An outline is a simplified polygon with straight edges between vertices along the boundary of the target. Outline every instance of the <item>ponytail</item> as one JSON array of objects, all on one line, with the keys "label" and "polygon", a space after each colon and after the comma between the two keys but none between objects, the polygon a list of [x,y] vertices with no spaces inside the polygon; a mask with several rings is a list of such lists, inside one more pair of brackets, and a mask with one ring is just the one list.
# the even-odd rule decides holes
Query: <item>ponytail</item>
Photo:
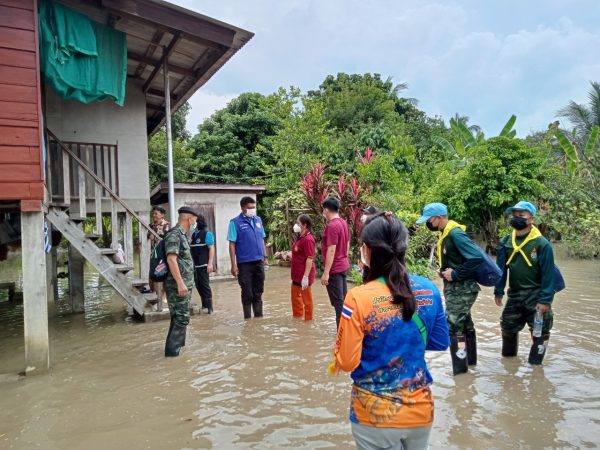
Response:
[{"label": "ponytail", "polygon": [[362,233],[362,240],[371,250],[371,258],[368,282],[382,277],[391,292],[393,303],[402,306],[403,314],[403,320],[410,321],[416,310],[416,301],[410,286],[410,282],[405,263],[405,257],[408,241],[408,232],[405,226],[395,217],[381,213],[370,218],[366,223]]}]

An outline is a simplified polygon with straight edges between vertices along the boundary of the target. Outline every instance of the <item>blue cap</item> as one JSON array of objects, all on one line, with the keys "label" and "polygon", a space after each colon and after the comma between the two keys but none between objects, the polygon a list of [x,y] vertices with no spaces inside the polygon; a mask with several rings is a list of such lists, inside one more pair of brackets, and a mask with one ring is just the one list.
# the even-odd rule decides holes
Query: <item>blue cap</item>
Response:
[{"label": "blue cap", "polygon": [[416,224],[421,224],[425,222],[430,218],[436,216],[447,216],[447,208],[445,204],[441,203],[430,203],[423,208],[422,215],[416,222]]},{"label": "blue cap", "polygon": [[532,216],[536,216],[537,214],[537,210],[535,206],[531,203],[526,201],[519,201],[518,203],[513,206],[508,208],[506,211],[507,213],[511,213],[515,210],[528,211]]}]

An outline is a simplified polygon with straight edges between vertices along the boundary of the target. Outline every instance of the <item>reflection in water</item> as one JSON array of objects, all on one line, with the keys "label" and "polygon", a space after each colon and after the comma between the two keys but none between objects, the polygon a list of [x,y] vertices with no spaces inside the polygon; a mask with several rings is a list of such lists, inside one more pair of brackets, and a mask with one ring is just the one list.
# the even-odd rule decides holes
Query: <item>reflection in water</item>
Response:
[{"label": "reflection in water", "polygon": [[[315,285],[315,321],[294,320],[291,316],[288,270],[273,268],[267,275],[264,319],[243,320],[237,283],[231,282],[214,283],[215,315],[192,316],[185,353],[181,358],[165,359],[162,355],[167,322],[140,324],[125,317],[123,303],[97,274],[88,271],[86,315],[69,315],[63,301],[51,309],[50,329],[52,370],[49,376],[22,378],[13,375],[23,368],[22,307],[0,300],[0,373],[13,373],[0,379],[0,448],[30,449],[115,448],[216,448],[279,449],[354,448],[347,417],[350,388],[349,376],[328,377],[326,373],[334,340],[335,319],[324,289]],[[600,444],[600,354],[596,346],[600,339],[600,328],[595,314],[600,293],[600,273],[598,264],[570,261],[560,264],[569,286],[555,301],[556,321],[544,367],[531,367],[526,363],[530,339],[523,331],[518,357],[504,360],[500,356],[499,309],[494,305],[490,290],[485,288],[474,309],[479,345],[479,365],[464,376],[452,377],[448,353],[432,353],[427,356],[435,383],[436,417],[431,439],[431,449],[594,448]],[[60,284],[61,294],[65,295],[66,284]]]}]

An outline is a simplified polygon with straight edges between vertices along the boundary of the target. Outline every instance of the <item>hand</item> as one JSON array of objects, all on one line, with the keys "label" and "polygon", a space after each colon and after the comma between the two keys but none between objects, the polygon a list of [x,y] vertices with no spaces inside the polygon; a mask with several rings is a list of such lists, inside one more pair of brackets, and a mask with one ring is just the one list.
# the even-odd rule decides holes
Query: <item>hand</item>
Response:
[{"label": "hand", "polygon": [[442,271],[439,269],[438,268],[436,272],[439,277],[443,279],[444,277]]},{"label": "hand", "polygon": [[309,284],[308,276],[303,276],[301,283],[301,286],[303,290],[308,288]]},{"label": "hand", "polygon": [[235,277],[237,278],[239,273],[239,269],[238,268],[235,264],[231,266],[231,274]]},{"label": "hand", "polygon": [[503,305],[503,300],[502,302],[503,297],[501,296],[495,296],[494,300],[497,306],[502,307]]},{"label": "hand", "polygon": [[214,268],[212,264],[208,264],[207,267],[207,271],[209,274],[214,272]]},{"label": "hand", "polygon": [[327,286],[329,283],[329,274],[323,273],[322,277],[321,278],[321,283],[323,286]]},{"label": "hand", "polygon": [[550,310],[550,306],[549,304],[545,304],[537,303],[536,307],[538,311],[542,314],[544,314]]},{"label": "hand", "polygon": [[189,291],[186,285],[182,282],[180,284],[179,282],[177,286],[178,290],[178,296],[181,297],[187,297]]},{"label": "hand", "polygon": [[451,282],[453,281],[452,274],[454,271],[453,269],[449,268],[442,272],[441,271],[441,276],[448,281]]}]

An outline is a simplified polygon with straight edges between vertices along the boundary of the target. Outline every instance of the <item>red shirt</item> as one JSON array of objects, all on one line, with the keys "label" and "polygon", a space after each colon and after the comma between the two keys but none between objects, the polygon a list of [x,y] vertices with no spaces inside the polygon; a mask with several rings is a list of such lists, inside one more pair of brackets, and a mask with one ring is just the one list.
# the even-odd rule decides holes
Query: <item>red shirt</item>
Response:
[{"label": "red shirt", "polygon": [[349,229],[346,221],[340,218],[335,218],[328,223],[325,229],[322,240],[322,251],[323,265],[324,267],[326,262],[327,246],[336,245],[334,260],[330,270],[330,274],[335,274],[342,273],[348,270],[350,266],[348,258]]},{"label": "red shirt", "polygon": [[294,243],[292,247],[291,272],[292,282],[301,283],[305,270],[307,258],[312,258],[313,260],[312,266],[308,276],[310,285],[314,284],[315,274],[315,264],[314,260],[316,255],[316,242],[314,236],[310,233],[308,233],[303,236],[299,237]]}]

